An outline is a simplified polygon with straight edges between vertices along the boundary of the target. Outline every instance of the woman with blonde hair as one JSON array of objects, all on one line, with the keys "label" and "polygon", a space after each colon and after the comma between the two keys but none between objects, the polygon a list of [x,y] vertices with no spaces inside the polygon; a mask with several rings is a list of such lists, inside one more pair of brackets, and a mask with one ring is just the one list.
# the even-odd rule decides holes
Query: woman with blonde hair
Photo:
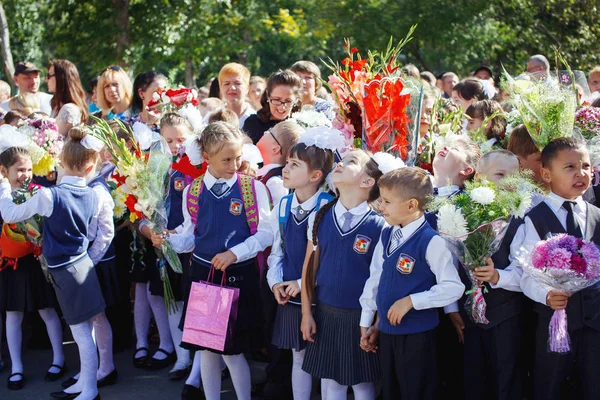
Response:
[{"label": "woman with blonde hair", "polygon": [[97,91],[97,105],[102,111],[102,117],[110,120],[116,118],[125,120],[130,114],[129,110],[132,99],[132,83],[126,72],[120,66],[109,66],[103,70],[99,76]]},{"label": "woman with blonde hair", "polygon": [[18,95],[10,99],[9,104],[10,109],[22,112],[23,114],[28,115],[35,112],[40,111],[40,106],[39,101],[35,93],[29,92],[23,92]]},{"label": "woman with blonde hair", "polygon": [[55,118],[60,135],[65,136],[71,128],[80,124],[86,121],[88,116],[88,108],[85,99],[85,92],[82,86],[77,68],[74,64],[67,60],[58,59],[50,61],[46,78],[49,92],[54,94],[51,101],[52,112],[51,116]]}]

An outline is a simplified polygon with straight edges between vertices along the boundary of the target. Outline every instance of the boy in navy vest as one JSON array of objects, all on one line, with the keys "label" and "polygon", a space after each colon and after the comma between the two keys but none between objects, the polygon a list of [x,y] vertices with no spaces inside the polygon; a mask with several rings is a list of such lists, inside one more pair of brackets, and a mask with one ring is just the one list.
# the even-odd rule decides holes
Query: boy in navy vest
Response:
[{"label": "boy in navy vest", "polygon": [[[521,288],[525,294],[536,302],[535,309],[538,315],[534,372],[534,400],[558,400],[567,387],[567,377],[574,382],[580,382],[581,394],[570,394],[569,398],[578,398],[589,400],[598,398],[597,378],[600,371],[600,283],[570,296],[566,293],[561,292],[537,283],[525,271],[521,280]],[[570,138],[559,138],[550,143],[542,150],[542,163],[541,178],[550,185],[551,191],[544,201],[536,206],[527,214],[524,225],[525,235],[523,247],[530,252],[538,241],[546,239],[554,234],[565,233],[600,244],[600,209],[583,201],[582,196],[591,183],[591,166],[588,152],[583,143]],[[554,310],[566,310],[568,321],[568,330],[571,341],[571,351],[566,354],[551,353],[547,350],[549,322]]]},{"label": "boy in navy vest", "polygon": [[[385,228],[375,249],[370,268],[370,276],[366,283],[360,300],[362,311],[360,326],[362,331],[361,346],[365,351],[374,351],[378,334],[384,399],[398,399],[420,400],[437,398],[437,363],[435,327],[440,323],[437,308],[447,306],[460,298],[464,289],[453,261],[453,257],[445,242],[425,220],[423,211],[428,197],[433,194],[433,187],[425,171],[414,167],[406,167],[384,174],[379,182],[382,201],[381,206],[384,217],[391,226]],[[372,326],[376,311],[378,315],[376,323]]]}]

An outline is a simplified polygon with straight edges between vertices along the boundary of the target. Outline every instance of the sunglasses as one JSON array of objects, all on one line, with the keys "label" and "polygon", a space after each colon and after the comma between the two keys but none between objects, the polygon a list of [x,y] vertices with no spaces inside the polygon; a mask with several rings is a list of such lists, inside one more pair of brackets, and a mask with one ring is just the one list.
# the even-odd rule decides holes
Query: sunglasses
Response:
[{"label": "sunglasses", "polygon": [[109,66],[102,70],[101,73],[101,74],[109,70],[116,71],[121,71],[122,69],[121,67],[113,65],[114,66]]}]

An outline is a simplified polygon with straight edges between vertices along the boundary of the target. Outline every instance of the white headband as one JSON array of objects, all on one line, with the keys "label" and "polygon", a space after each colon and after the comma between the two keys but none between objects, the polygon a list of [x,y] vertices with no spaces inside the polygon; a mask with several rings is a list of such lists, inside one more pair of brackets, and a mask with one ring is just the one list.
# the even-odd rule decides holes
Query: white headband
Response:
[{"label": "white headband", "polygon": [[197,166],[201,165],[204,161],[202,154],[201,149],[198,142],[198,136],[192,134],[184,143],[185,154],[187,155],[191,165]]},{"label": "white headband", "polygon": [[382,152],[378,152],[372,156],[373,160],[377,163],[379,170],[384,174],[391,171],[402,168],[406,165],[401,158],[397,158],[390,154]]},{"label": "white headband", "polygon": [[93,150],[97,152],[101,152],[105,145],[103,141],[100,139],[90,134],[86,134],[80,142],[86,149]]}]

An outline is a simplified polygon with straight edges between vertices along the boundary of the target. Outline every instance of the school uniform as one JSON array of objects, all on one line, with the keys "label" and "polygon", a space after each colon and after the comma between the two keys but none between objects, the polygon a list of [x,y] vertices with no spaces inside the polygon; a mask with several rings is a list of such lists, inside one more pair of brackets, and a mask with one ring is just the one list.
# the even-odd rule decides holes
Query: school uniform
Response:
[{"label": "school uniform", "polygon": [[[182,347],[192,350],[207,350],[223,354],[239,354],[251,349],[257,339],[257,335],[263,323],[259,287],[260,281],[254,258],[260,252],[273,243],[269,225],[270,206],[267,188],[259,182],[254,182],[259,212],[258,231],[251,236],[243,204],[243,198],[236,173],[230,180],[216,179],[208,169],[202,182],[202,190],[197,200],[197,209],[196,224],[194,224],[188,207],[188,193],[191,186],[186,187],[183,194],[184,201],[183,212],[184,220],[180,233],[170,235],[168,239],[178,253],[192,253],[192,262],[189,273],[184,284],[184,307],[180,328],[183,329],[189,295],[192,282],[206,281],[211,268],[210,262],[215,255],[230,250],[236,255],[237,261],[226,269],[226,286],[239,288],[238,313],[231,346],[222,352],[211,349],[200,348],[192,344],[182,342]],[[220,282],[223,272],[215,270],[213,282]]]},{"label": "school uniform", "polygon": [[283,166],[278,164],[267,164],[260,169],[257,173],[260,181],[266,186],[269,191],[273,205],[279,204],[281,198],[289,193],[289,190],[283,186],[283,181],[282,176]]},{"label": "school uniform", "polygon": [[[0,185],[0,208],[5,221],[22,221],[36,214],[44,217],[44,239],[43,254],[47,261],[58,299],[66,322],[70,325],[82,323],[104,310],[105,304],[96,274],[91,271],[93,264],[88,254],[88,245],[91,239],[99,240],[99,243],[110,242],[111,238],[96,238],[98,221],[112,220],[112,212],[107,216],[99,207],[99,203],[93,189],[87,187],[85,179],[73,176],[65,176],[60,184],[49,188],[42,188],[27,202],[20,205],[13,204],[10,192],[10,186],[7,182]],[[103,254],[102,248],[97,251]]]},{"label": "school uniform", "polygon": [[[380,235],[384,225],[383,218],[370,209],[366,201],[351,210],[346,209],[340,201],[324,213],[318,228],[319,266],[316,275],[316,305],[314,313],[317,330],[314,341],[308,343],[302,369],[312,375],[322,379],[334,379],[339,385],[349,386],[373,382],[380,377],[378,354],[364,352],[360,347],[360,329],[361,307],[359,300],[365,283],[369,276],[369,266],[377,239]],[[306,236],[312,241],[312,226],[315,220],[311,215]]]},{"label": "school uniform", "polygon": [[[459,299],[464,290],[454,264],[453,257],[445,242],[427,222],[423,216],[404,227],[396,226],[385,228],[375,249],[370,268],[370,277],[366,283],[360,299],[362,310],[360,326],[367,328],[372,325],[377,311],[380,319],[378,327],[380,331],[379,347],[380,361],[383,383],[384,399],[435,399],[437,395],[437,362],[435,329],[439,323],[439,315],[436,308],[446,306]],[[413,303],[413,308],[402,319],[400,324],[392,326],[387,316],[389,310],[394,303],[409,295]]]},{"label": "school uniform", "polygon": [[[580,384],[582,395],[576,396],[585,400],[598,398],[598,394],[596,382],[600,369],[600,282],[570,296],[566,310],[568,322],[568,330],[571,341],[571,350],[567,355],[547,352],[549,322],[554,311],[546,305],[546,297],[551,288],[533,281],[528,274],[524,273],[521,280],[521,287],[525,294],[536,302],[534,309],[538,315],[538,323],[536,331],[536,346],[534,372],[534,399],[560,399],[561,391],[565,390],[567,377],[573,378]],[[533,208],[526,216],[524,229],[525,233],[524,248],[531,251],[539,240],[545,240],[553,234],[564,233],[579,236],[600,245],[600,209],[586,202],[580,197],[572,202],[565,204],[567,200],[551,192],[544,202]]]}]

